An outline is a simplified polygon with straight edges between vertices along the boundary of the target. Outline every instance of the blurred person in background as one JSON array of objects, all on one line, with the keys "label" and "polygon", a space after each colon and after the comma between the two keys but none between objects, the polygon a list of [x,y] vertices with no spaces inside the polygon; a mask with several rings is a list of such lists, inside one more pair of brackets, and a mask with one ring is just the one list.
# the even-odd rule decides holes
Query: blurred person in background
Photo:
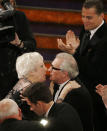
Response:
[{"label": "blurred person in background", "polygon": [[[13,13],[14,12],[12,16],[6,19],[6,20],[2,22],[5,23],[7,24],[6,26],[5,24],[6,28],[7,26],[9,23],[9,26],[13,26],[14,27],[14,31],[11,36],[11,31],[7,31],[11,29],[7,29],[6,32],[7,32],[6,36],[4,35],[0,38],[2,41],[0,40],[0,84],[1,82],[0,91],[0,99],[3,99],[16,83],[17,81],[18,80],[16,71],[15,66],[16,61],[17,57],[26,52],[35,51],[36,49],[36,42],[32,33],[30,27],[29,23],[24,13],[15,9],[16,3],[14,0],[9,0],[10,4],[14,7]],[[10,38],[14,33],[14,39],[10,40]],[[2,34],[5,30],[0,30],[0,34]],[[1,5],[2,10],[0,10],[0,12],[4,11],[3,5],[2,7]],[[0,3],[5,2],[7,2],[5,1],[0,0]],[[0,23],[3,21],[0,19]],[[9,37],[9,40],[6,39],[8,39]],[[2,25],[1,23],[0,25]],[[8,2],[8,0],[7,1]]]}]

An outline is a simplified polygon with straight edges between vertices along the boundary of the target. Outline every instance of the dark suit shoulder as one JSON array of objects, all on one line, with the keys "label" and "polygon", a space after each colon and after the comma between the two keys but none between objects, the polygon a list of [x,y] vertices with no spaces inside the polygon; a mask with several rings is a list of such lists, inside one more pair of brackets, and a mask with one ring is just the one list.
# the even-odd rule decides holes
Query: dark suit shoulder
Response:
[{"label": "dark suit shoulder", "polygon": [[66,103],[54,103],[54,104],[51,109],[49,113],[49,117],[48,115],[49,119],[51,119],[53,121],[55,126],[52,128],[56,129],[58,129],[54,131],[62,130],[60,131],[65,131],[65,130],[69,131],[73,130],[71,131],[82,131],[82,125],[79,117],[77,113],[74,108],[70,105]]},{"label": "dark suit shoulder", "polygon": [[12,119],[8,119],[4,121],[0,126],[0,131],[44,131],[44,127],[38,122],[36,121],[32,121],[20,120]]},{"label": "dark suit shoulder", "polygon": [[[71,102],[74,96],[76,100],[78,98],[79,100],[79,96],[81,101],[82,97],[84,99],[87,101],[87,98],[90,102],[91,100],[91,96],[88,90],[78,77],[74,80],[80,85],[80,88],[73,89],[69,92],[65,98],[65,102],[68,97],[68,100],[69,98]],[[72,99],[70,99],[70,98],[71,98]]]},{"label": "dark suit shoulder", "polygon": [[64,100],[66,102],[73,106],[75,108],[79,115],[83,125],[83,128],[88,131],[92,131],[93,127],[93,109],[91,96],[90,94],[84,85],[82,83],[81,87],[80,87],[76,89],[71,90],[67,95]]}]

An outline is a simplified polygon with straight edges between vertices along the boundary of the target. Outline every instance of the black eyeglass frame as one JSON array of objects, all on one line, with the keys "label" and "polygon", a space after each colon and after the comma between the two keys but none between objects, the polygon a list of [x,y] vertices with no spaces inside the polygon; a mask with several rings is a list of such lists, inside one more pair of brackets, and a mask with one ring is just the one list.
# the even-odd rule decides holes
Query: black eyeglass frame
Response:
[{"label": "black eyeglass frame", "polygon": [[62,70],[58,68],[57,68],[52,65],[51,66],[52,70]]}]

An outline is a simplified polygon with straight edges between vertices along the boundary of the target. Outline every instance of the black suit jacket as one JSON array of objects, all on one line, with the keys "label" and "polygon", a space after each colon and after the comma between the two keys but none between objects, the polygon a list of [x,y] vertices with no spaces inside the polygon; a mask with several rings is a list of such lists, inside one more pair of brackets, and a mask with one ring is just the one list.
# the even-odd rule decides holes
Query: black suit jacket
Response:
[{"label": "black suit jacket", "polygon": [[[80,72],[80,76],[83,81],[81,81],[87,83],[87,87],[89,83],[89,88],[93,88],[93,85],[96,86],[96,84],[102,83],[103,84],[107,84],[107,80],[106,78],[107,72],[106,74],[107,70],[107,60],[106,62],[107,54],[107,25],[105,22],[96,32],[92,38],[89,42],[89,46],[88,47],[83,54],[84,55],[80,55],[79,51],[81,46],[81,42],[85,31],[84,28],[82,30],[80,34],[80,45],[78,49],[77,50],[76,54],[74,56],[76,59],[77,60]],[[91,87],[90,86],[91,84]]]},{"label": "black suit jacket", "polygon": [[[66,96],[64,100],[64,102],[68,103],[74,107],[78,113],[80,117],[81,121],[82,122],[84,131],[93,131],[93,111],[92,100],[90,94],[86,88],[83,84],[79,79],[79,78],[74,79],[81,85],[81,87],[76,89],[71,90]],[[63,91],[63,89],[65,86],[65,84],[62,89]]]},{"label": "black suit jacket", "polygon": [[21,120],[12,119],[8,119],[6,120],[2,123],[0,125],[0,131],[44,131],[45,129],[40,123],[36,121],[32,121],[31,123],[31,121]]},{"label": "black suit jacket", "polygon": [[54,104],[50,110],[48,116],[48,118],[52,124],[50,127],[51,127],[50,130],[53,131],[60,131],[58,130],[63,131],[67,131],[65,130],[70,131],[82,131],[82,126],[81,122],[77,113],[74,109],[73,107],[68,104],[64,103],[59,103],[61,104],[57,103],[54,103]]},{"label": "black suit jacket", "polygon": [[80,55],[79,50],[80,52],[81,42],[85,31],[84,28],[82,30],[80,34],[80,46],[77,50],[76,54],[74,56],[76,59],[79,67],[80,73],[79,77],[84,84],[85,84],[89,91],[91,95],[93,100],[94,112],[95,124],[97,121],[97,127],[98,125],[97,131],[104,130],[106,125],[105,121],[107,120],[105,116],[106,116],[105,114],[106,110],[101,98],[95,91],[95,87],[100,83],[103,84],[107,84],[107,49],[107,25],[105,22],[96,32],[92,38],[89,42],[89,44],[88,48],[84,51],[83,55]]}]

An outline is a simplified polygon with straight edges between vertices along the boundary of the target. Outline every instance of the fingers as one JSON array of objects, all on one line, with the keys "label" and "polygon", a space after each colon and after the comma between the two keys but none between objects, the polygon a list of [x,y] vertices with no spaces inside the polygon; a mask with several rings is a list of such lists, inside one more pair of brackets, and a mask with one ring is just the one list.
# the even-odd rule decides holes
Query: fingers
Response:
[{"label": "fingers", "polygon": [[66,46],[63,42],[62,39],[57,39],[58,47],[60,49],[64,51],[66,50]]},{"label": "fingers", "polygon": [[104,92],[104,86],[100,84],[96,86],[96,92],[101,96],[103,96]]},{"label": "fingers", "polygon": [[100,89],[104,88],[104,86],[100,84],[99,83],[96,87],[96,89]]},{"label": "fingers", "polygon": [[72,38],[76,38],[76,37],[73,31],[69,30],[70,31],[67,31],[66,35],[66,39],[68,39],[68,40]]},{"label": "fingers", "polygon": [[57,41],[58,45],[65,45],[63,41],[61,41],[63,40],[58,38]]},{"label": "fingers", "polygon": [[12,41],[10,43],[17,46],[19,45],[21,40],[19,38],[16,32],[15,33],[15,39]]},{"label": "fingers", "polygon": [[76,38],[77,43],[78,45],[77,46],[81,45],[80,44],[80,42],[79,38]]},{"label": "fingers", "polygon": [[101,90],[96,90],[97,93],[101,96],[103,96],[103,91]]},{"label": "fingers", "polygon": [[68,32],[67,30],[66,37],[66,44],[69,45],[67,44],[72,44],[76,41],[76,37],[73,31],[69,30]]}]

